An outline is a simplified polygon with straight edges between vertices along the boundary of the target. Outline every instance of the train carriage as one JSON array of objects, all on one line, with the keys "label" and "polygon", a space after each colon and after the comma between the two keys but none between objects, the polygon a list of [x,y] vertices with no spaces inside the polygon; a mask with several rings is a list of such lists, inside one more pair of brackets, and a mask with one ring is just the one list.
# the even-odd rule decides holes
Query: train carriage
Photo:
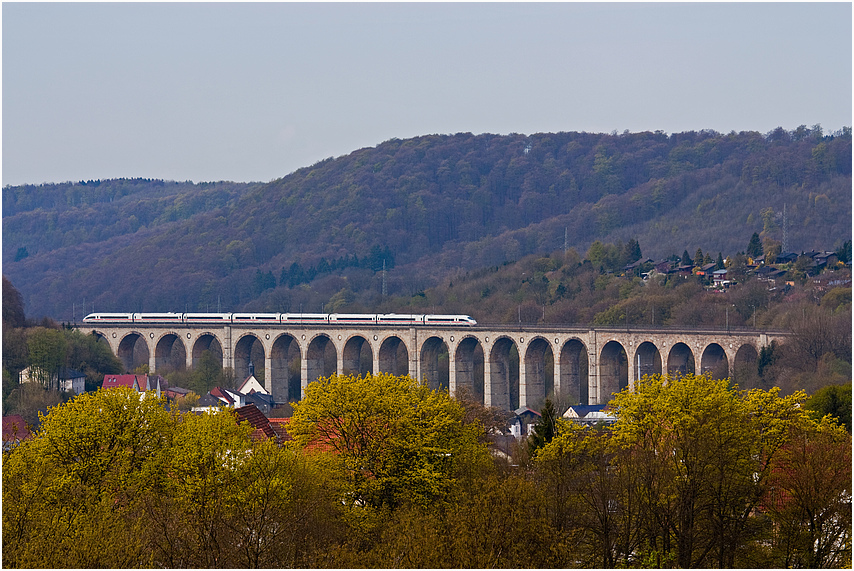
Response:
[{"label": "train carriage", "polygon": [[143,323],[184,323],[184,314],[178,313],[168,312],[166,313],[133,313],[133,321]]},{"label": "train carriage", "polygon": [[133,322],[133,314],[129,313],[92,313],[83,318],[83,323],[129,323]]},{"label": "train carriage", "polygon": [[424,323],[424,314],[379,314],[377,317],[377,324],[398,325],[419,325]]},{"label": "train carriage", "polygon": [[472,326],[476,325],[476,321],[469,316],[465,315],[425,315],[424,322],[425,325],[459,325]]},{"label": "train carriage", "polygon": [[281,323],[281,314],[263,313],[234,313],[232,316],[232,322],[239,323]]},{"label": "train carriage", "polygon": [[329,314],[329,322],[339,324],[374,324],[377,320],[377,315],[373,314]]},{"label": "train carriage", "polygon": [[281,314],[281,322],[287,324],[301,325],[302,324],[319,324],[328,323],[329,319],[329,314],[293,313]]},{"label": "train carriage", "polygon": [[232,313],[184,313],[184,322],[189,323],[231,323]]}]

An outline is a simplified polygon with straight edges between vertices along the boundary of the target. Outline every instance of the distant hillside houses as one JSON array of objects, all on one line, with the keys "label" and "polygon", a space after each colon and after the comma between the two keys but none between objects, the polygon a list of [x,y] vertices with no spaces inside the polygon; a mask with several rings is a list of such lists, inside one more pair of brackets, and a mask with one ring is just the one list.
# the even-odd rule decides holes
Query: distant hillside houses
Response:
[{"label": "distant hillside houses", "polygon": [[719,267],[719,263],[711,262],[700,265],[681,264],[681,260],[668,259],[656,261],[650,259],[642,260],[626,265],[623,269],[626,275],[636,275],[642,277],[645,281],[662,277],[678,277],[687,278],[694,276],[707,288],[723,289],[752,277],[771,282],[782,280],[790,281],[799,278],[808,278],[818,276],[827,270],[850,268],[852,263],[840,261],[837,252],[828,252],[811,251],[798,254],[793,252],[777,254],[769,264],[764,254],[753,258],[741,254],[724,260],[724,267]]}]

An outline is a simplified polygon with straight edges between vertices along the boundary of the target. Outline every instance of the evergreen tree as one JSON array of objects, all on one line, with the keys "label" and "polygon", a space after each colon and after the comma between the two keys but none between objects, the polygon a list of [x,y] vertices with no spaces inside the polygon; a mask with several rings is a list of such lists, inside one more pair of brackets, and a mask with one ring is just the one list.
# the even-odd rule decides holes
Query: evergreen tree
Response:
[{"label": "evergreen tree", "polygon": [[556,420],[558,415],[552,400],[547,398],[541,411],[541,417],[534,426],[528,440],[529,450],[532,456],[536,451],[552,441],[555,436],[556,430]]},{"label": "evergreen tree", "polygon": [[253,289],[256,295],[257,295],[268,289],[272,289],[276,287],[276,279],[272,272],[273,271],[263,272],[258,268],[254,278]]},{"label": "evergreen tree", "polygon": [[724,269],[725,266],[724,261],[722,257],[722,253],[720,251],[719,253],[716,261],[716,265],[715,269],[717,270]]},{"label": "evergreen tree", "polygon": [[639,244],[635,238],[630,238],[627,242],[624,247],[624,255],[625,263],[629,264],[641,259],[642,253]]},{"label": "evergreen tree", "polygon": [[847,240],[840,248],[836,250],[836,254],[839,260],[846,264],[851,262],[852,256],[852,240]]},{"label": "evergreen tree", "polygon": [[703,265],[704,257],[701,247],[700,249],[699,247],[695,254],[694,261],[694,265],[695,267],[699,267]]},{"label": "evergreen tree", "polygon": [[683,252],[681,259],[681,265],[684,266],[690,266],[694,263],[690,255],[687,250],[686,248]]},{"label": "evergreen tree", "polygon": [[754,232],[750,239],[746,252],[748,256],[755,259],[757,257],[763,255],[763,248],[762,243],[759,237],[758,233]]}]

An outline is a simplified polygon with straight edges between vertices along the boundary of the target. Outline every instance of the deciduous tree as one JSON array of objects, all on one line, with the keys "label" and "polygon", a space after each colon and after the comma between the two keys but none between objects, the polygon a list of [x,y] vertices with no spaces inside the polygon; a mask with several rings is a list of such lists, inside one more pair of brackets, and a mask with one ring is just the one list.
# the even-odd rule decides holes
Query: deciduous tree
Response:
[{"label": "deciduous tree", "polygon": [[27,330],[27,344],[31,373],[45,388],[56,389],[59,375],[65,364],[67,346],[65,338],[60,330],[44,328],[39,327]]},{"label": "deciduous tree", "polygon": [[346,476],[348,488],[347,500],[350,505],[395,506],[409,502],[422,505],[445,498],[452,487],[458,469],[467,462],[482,461],[486,454],[484,445],[478,443],[478,427],[462,423],[465,409],[445,392],[433,391],[407,376],[400,377],[383,373],[378,375],[354,376],[334,375],[307,385],[304,400],[294,404],[294,414],[287,428],[297,445],[332,451]]},{"label": "deciduous tree", "polygon": [[775,523],[774,546],[779,567],[826,568],[846,568],[851,566],[852,546],[851,482],[852,478],[851,435],[828,416],[817,423],[807,423],[794,429],[793,434],[773,463],[765,502],[768,511]]},{"label": "deciduous tree", "polygon": [[66,404],[55,408],[44,418],[36,438],[24,442],[3,460],[3,562],[6,567],[108,567],[117,568],[150,565],[149,553],[142,548],[142,521],[136,517],[139,501],[166,475],[162,470],[161,455],[170,434],[169,414],[155,398],[142,399],[130,389],[112,389],[95,393],[85,393]]}]

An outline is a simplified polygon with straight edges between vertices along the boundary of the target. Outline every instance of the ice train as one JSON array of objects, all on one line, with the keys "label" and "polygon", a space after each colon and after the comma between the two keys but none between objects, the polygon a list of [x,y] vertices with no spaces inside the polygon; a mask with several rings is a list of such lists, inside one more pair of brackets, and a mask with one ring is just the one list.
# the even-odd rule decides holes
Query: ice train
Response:
[{"label": "ice train", "polygon": [[428,326],[476,326],[476,321],[468,315],[402,314],[354,314],[334,313],[330,314],[314,313],[169,313],[92,313],[83,318],[85,324],[114,324],[129,323],[152,324],[189,324],[196,325],[208,323],[216,324],[221,323],[307,325],[329,324]]}]

